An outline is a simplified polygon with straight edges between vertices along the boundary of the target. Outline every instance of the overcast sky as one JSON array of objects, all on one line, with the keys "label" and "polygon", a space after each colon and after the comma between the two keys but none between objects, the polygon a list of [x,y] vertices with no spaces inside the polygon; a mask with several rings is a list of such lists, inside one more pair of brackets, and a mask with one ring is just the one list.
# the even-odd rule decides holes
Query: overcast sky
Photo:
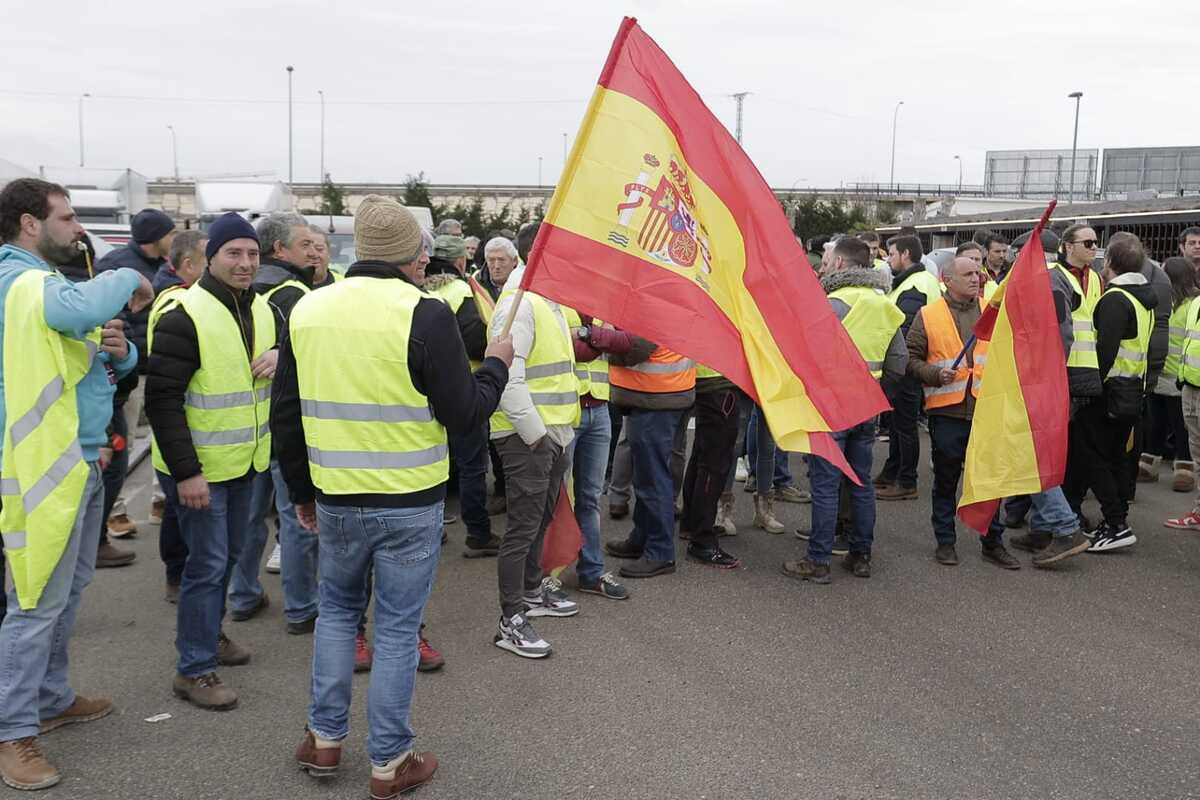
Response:
[{"label": "overcast sky", "polygon": [[422,170],[435,183],[536,183],[540,156],[544,183],[554,183],[563,165],[563,132],[572,140],[622,15],[635,15],[732,131],[735,91],[747,91],[743,145],[772,186],[835,186],[844,181],[888,181],[893,108],[900,99],[896,180],[957,183],[960,154],[967,184],[981,183],[985,150],[1070,147],[1074,106],[1067,93],[1083,91],[1079,148],[1200,144],[1200,109],[1194,102],[1200,3],[1175,0],[980,3],[958,0],[815,3],[706,0],[426,2],[407,0],[149,2],[76,0],[42,3],[21,0],[6,12],[0,67],[0,157],[27,167],[77,165],[79,157],[78,97],[83,93],[87,166],[134,169],[151,177],[172,174],[171,124],[177,132],[180,170],[184,176],[252,172],[288,178],[287,64],[294,65],[295,180],[316,180],[320,163],[320,89],[327,99],[325,165],[335,180],[395,181]]}]

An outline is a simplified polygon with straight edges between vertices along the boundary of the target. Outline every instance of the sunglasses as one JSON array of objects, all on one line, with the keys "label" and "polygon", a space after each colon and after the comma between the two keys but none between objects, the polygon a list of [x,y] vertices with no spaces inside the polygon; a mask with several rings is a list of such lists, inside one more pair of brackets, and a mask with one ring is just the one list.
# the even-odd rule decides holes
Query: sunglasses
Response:
[{"label": "sunglasses", "polygon": [[1089,239],[1085,240],[1078,240],[1068,243],[1081,245],[1085,248],[1089,249],[1093,249],[1097,247],[1098,242],[1094,239]]}]

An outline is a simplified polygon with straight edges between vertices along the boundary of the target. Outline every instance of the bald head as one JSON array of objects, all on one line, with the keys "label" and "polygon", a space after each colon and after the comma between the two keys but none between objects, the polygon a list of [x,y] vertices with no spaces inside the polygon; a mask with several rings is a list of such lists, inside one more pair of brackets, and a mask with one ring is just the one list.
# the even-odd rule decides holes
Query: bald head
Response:
[{"label": "bald head", "polygon": [[946,293],[952,299],[962,302],[976,298],[979,291],[980,266],[974,259],[959,256],[945,266],[942,271],[942,280],[946,287]]}]

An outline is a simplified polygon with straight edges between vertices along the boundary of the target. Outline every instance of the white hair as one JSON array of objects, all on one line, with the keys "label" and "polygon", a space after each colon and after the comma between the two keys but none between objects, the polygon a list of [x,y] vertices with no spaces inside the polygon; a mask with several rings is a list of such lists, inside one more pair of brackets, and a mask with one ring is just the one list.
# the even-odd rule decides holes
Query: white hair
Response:
[{"label": "white hair", "polygon": [[495,237],[488,241],[484,249],[485,257],[492,252],[497,251],[502,251],[507,255],[515,259],[519,257],[518,251],[512,241],[503,237]]}]

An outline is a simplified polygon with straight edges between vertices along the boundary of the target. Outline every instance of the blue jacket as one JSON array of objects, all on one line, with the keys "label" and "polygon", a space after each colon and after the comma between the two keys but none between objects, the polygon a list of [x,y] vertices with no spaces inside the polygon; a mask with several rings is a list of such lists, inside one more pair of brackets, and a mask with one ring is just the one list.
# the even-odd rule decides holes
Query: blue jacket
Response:
[{"label": "blue jacket", "polygon": [[[173,268],[170,264],[164,263],[159,267],[157,271],[151,279],[152,287],[156,296],[169,287],[179,285],[183,285],[183,280],[178,276]],[[149,357],[149,353],[145,353],[145,359]]]},{"label": "blue jacket", "polygon": [[[48,327],[73,338],[82,339],[90,331],[117,317],[140,283],[137,271],[122,269],[101,275],[90,281],[73,284],[34,254],[11,244],[0,245],[0,431],[6,420],[3,389],[6,376],[3,361],[3,349],[6,299],[14,280],[30,268],[55,273],[44,284],[44,316]],[[101,352],[76,389],[79,420],[79,435],[85,461],[98,460],[99,449],[108,442],[107,429],[112,416],[115,381],[108,376],[111,368],[118,380],[137,366],[138,355],[136,347],[130,341],[129,354],[115,363],[109,353]]]}]

